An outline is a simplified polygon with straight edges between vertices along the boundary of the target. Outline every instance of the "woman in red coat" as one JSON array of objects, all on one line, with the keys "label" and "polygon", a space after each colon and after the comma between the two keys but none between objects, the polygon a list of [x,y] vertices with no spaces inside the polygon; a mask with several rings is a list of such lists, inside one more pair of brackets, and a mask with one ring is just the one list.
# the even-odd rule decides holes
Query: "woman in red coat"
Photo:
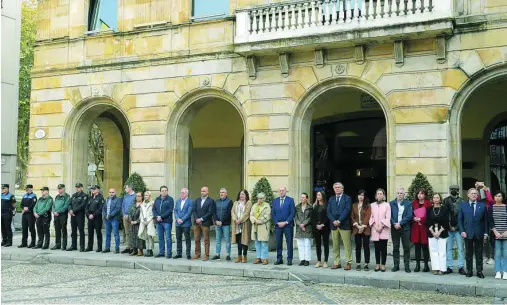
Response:
[{"label": "woman in red coat", "polygon": [[423,272],[429,272],[429,266],[428,264],[429,260],[428,237],[428,233],[427,235],[428,228],[426,224],[426,210],[432,206],[430,202],[427,198],[427,190],[422,189],[417,192],[417,199],[412,202],[414,216],[413,221],[411,228],[411,241],[415,246],[415,252],[416,266],[413,272],[420,272],[421,249],[423,253],[424,265]]}]

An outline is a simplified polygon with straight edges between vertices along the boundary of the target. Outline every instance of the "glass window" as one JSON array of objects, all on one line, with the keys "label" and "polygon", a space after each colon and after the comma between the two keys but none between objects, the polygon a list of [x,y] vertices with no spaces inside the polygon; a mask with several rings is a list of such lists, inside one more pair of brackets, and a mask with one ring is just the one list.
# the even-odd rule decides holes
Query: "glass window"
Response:
[{"label": "glass window", "polygon": [[219,17],[223,17],[229,15],[229,0],[212,0],[214,1],[206,0],[193,0],[193,8],[192,13],[193,19],[210,19]]},{"label": "glass window", "polygon": [[90,0],[90,6],[88,24],[88,31],[98,31],[112,29],[110,30],[117,31],[117,13],[118,9],[117,4],[117,0]]}]

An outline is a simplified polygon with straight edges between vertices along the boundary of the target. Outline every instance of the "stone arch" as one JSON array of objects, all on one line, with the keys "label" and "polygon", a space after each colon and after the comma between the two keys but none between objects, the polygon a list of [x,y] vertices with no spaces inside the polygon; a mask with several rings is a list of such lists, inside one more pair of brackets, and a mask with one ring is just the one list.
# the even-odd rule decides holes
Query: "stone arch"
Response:
[{"label": "stone arch", "polygon": [[[312,122],[312,108],[316,99],[322,94],[330,90],[338,88],[349,88],[358,90],[368,94],[374,98],[379,104],[386,120],[387,136],[387,164],[394,164],[395,158],[395,123],[386,97],[382,91],[374,85],[367,81],[360,78],[349,76],[343,76],[324,80],[312,86],[301,96],[291,117],[290,128],[290,160],[289,183],[291,190],[294,190],[294,195],[300,193],[310,185],[312,179],[311,174],[310,153],[310,134],[305,131],[309,130]],[[387,166],[387,180],[388,190],[394,192],[395,184],[395,175],[394,166]]]},{"label": "stone arch", "polygon": [[449,183],[452,184],[456,183],[462,187],[462,179],[463,175],[462,170],[462,146],[461,121],[465,104],[474,93],[480,88],[493,81],[498,81],[507,80],[507,64],[498,65],[492,66],[482,70],[466,81],[458,92],[456,92],[451,102],[448,133],[449,145]]},{"label": "stone arch", "polygon": [[88,146],[88,136],[92,126],[95,122],[101,131],[104,141],[104,163],[111,162],[110,164],[104,164],[112,171],[104,175],[109,181],[103,185],[106,187],[113,187],[121,190],[123,183],[128,176],[130,167],[130,123],[126,114],[117,102],[108,97],[99,97],[97,98],[87,98],[78,103],[72,110],[66,120],[63,135],[63,154],[64,174],[63,179],[68,187],[73,187],[76,182],[80,182],[87,186]]},{"label": "stone arch", "polygon": [[[179,194],[179,190],[183,187],[188,187],[189,181],[188,173],[189,169],[190,127],[190,123],[197,113],[204,105],[207,101],[214,100],[224,101],[230,104],[237,112],[243,125],[243,129],[244,143],[248,143],[247,120],[247,116],[239,101],[231,94],[224,90],[216,88],[207,88],[203,89],[196,89],[185,94],[177,101],[169,117],[166,133],[167,134],[165,163],[166,163],[165,175],[168,180],[168,184],[169,192],[173,194]],[[246,149],[247,145],[243,145],[242,159],[241,162],[243,170],[242,177],[242,181],[247,181]]]}]

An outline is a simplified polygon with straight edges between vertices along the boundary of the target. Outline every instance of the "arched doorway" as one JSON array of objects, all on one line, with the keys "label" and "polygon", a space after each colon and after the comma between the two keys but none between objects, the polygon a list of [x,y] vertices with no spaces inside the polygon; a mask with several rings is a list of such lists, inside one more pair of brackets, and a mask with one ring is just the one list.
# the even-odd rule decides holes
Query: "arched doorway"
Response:
[{"label": "arched doorway", "polygon": [[381,187],[389,191],[394,179],[393,170],[386,165],[393,157],[389,148],[388,138],[392,137],[393,129],[390,125],[391,121],[385,111],[385,103],[382,95],[374,88],[361,80],[353,78],[344,78],[329,81],[320,85],[312,91],[299,103],[292,122],[294,145],[293,153],[294,163],[300,163],[293,166],[294,182],[298,192],[313,192],[324,189],[328,195],[333,194],[332,186],[334,182],[339,181],[345,183],[346,193],[353,197],[359,189],[365,189],[372,198],[376,189]]},{"label": "arched doorway", "polygon": [[[506,140],[505,127],[507,120],[507,103],[505,103],[504,98],[507,94],[507,79],[505,76],[492,79],[482,84],[473,91],[464,102],[461,113],[461,118],[459,125],[461,132],[461,169],[462,177],[473,177],[480,181],[484,181],[486,185],[504,190],[507,188],[505,184],[505,153],[504,149]],[[461,182],[464,190],[474,186],[475,182],[464,178]]]},{"label": "arched doorway", "polygon": [[[66,149],[65,153],[66,175],[65,180],[67,185],[72,188],[76,182],[80,182],[87,186],[94,184],[100,184],[103,189],[114,188],[120,193],[124,183],[128,179],[130,164],[130,127],[126,115],[116,103],[107,99],[81,101],[68,118],[64,140]],[[88,171],[90,164],[95,164],[96,169],[93,173]]]},{"label": "arched doorway", "polygon": [[199,197],[201,187],[205,185],[209,187],[210,196],[214,198],[218,197],[220,187],[224,187],[228,190],[230,198],[234,198],[240,189],[244,187],[245,175],[245,127],[245,117],[238,102],[231,96],[222,91],[211,89],[206,89],[190,93],[180,102],[169,119],[168,132],[169,136],[168,141],[169,152],[167,158],[167,165],[168,175],[171,179],[170,190],[175,194],[179,194],[179,189],[188,186],[191,198]]}]

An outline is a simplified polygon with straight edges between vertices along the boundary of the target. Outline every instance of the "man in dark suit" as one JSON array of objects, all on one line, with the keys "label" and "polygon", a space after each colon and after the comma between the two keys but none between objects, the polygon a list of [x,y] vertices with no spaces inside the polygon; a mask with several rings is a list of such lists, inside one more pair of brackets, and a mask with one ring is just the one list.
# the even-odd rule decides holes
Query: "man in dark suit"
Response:
[{"label": "man in dark suit", "polygon": [[193,203],[192,212],[194,224],[195,251],[194,260],[199,259],[201,255],[201,232],[204,236],[205,254],[203,261],[209,260],[210,241],[209,234],[210,227],[213,225],[212,215],[214,200],[208,197],[209,188],[205,186],[201,188],[201,197],[197,198]]},{"label": "man in dark suit", "polygon": [[394,266],[391,272],[395,272],[399,270],[400,256],[400,239],[403,247],[405,272],[410,273],[410,228],[413,215],[412,205],[410,201],[405,199],[405,191],[402,187],[397,190],[397,198],[390,202],[391,212],[391,233],[393,245],[393,256]]},{"label": "man in dark suit", "polygon": [[487,238],[487,220],[486,205],[482,202],[477,202],[478,194],[477,189],[472,188],[468,190],[468,196],[469,200],[461,203],[458,213],[458,226],[461,236],[465,239],[466,257],[466,264],[467,270],[466,277],[472,277],[473,273],[473,255],[475,251],[477,275],[480,278],[484,278],[483,272],[483,259],[482,255],[483,249],[483,240]]},{"label": "man in dark suit", "polygon": [[272,205],[272,217],[275,228],[275,232],[277,252],[277,261],[273,264],[278,265],[283,264],[283,257],[282,253],[283,249],[283,236],[285,235],[287,250],[287,265],[292,265],[293,253],[293,235],[295,211],[295,204],[294,199],[286,195],[288,189],[284,186],[279,189],[280,195],[281,196],[274,199]]},{"label": "man in dark suit", "polygon": [[328,201],[327,214],[330,221],[330,225],[332,232],[334,263],[331,269],[337,269],[341,268],[340,249],[340,240],[342,240],[345,249],[346,263],[344,270],[350,270],[352,261],[351,234],[351,228],[350,217],[352,204],[351,199],[348,195],[344,194],[344,187],[342,183],[337,182],[332,186],[336,196],[330,197]]},{"label": "man in dark suit", "polygon": [[182,258],[182,235],[185,234],[186,248],[186,255],[187,259],[191,259],[190,253],[191,249],[190,228],[192,224],[191,222],[192,210],[193,201],[188,198],[188,189],[186,188],[181,189],[180,198],[176,202],[176,206],[174,210],[174,213],[176,221],[176,228],[177,250],[177,255],[173,257],[175,259]]}]

